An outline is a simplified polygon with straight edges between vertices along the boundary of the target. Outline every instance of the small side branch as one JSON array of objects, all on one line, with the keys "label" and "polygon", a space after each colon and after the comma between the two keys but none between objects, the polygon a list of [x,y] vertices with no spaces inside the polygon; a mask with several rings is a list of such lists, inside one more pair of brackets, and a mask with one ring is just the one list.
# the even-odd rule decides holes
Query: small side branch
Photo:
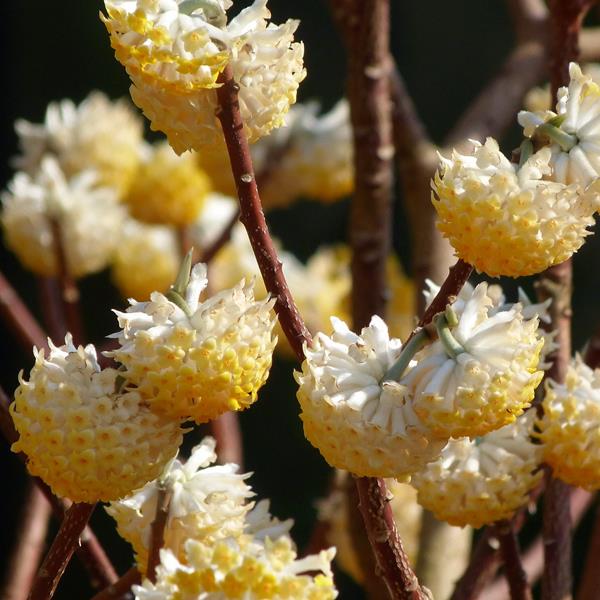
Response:
[{"label": "small side branch", "polygon": [[509,584],[511,600],[532,600],[531,589],[527,579],[527,576],[522,564],[518,540],[513,525],[512,521],[504,521],[496,525],[496,529],[500,545],[500,550],[504,566],[505,575]]},{"label": "small side branch", "polygon": [[91,600],[122,600],[124,596],[128,593],[133,585],[141,583],[141,575],[136,567],[132,567],[114,583],[109,586],[94,596],[93,596]]},{"label": "small side branch", "polygon": [[164,535],[169,515],[169,510],[172,497],[172,491],[164,485],[159,483],[156,513],[154,520],[151,527],[151,541],[146,574],[147,578],[152,582],[156,582],[156,569],[160,562],[160,551],[164,545]]}]

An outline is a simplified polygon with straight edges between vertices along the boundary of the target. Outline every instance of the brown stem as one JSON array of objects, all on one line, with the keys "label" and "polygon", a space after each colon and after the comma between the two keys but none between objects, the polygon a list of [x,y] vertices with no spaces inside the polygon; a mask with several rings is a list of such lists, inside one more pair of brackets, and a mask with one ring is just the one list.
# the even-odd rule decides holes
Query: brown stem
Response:
[{"label": "brown stem", "polygon": [[585,362],[590,368],[594,369],[600,367],[600,328],[598,328],[588,342],[586,346],[583,354],[583,358]]},{"label": "brown stem", "polygon": [[600,571],[598,565],[600,554],[600,505],[596,510],[595,519],[586,557],[585,564],[577,596],[577,600],[597,600],[599,596],[600,584]]},{"label": "brown stem", "polygon": [[509,584],[511,600],[532,600],[532,595],[531,590],[521,559],[519,544],[512,521],[504,521],[496,524],[495,528],[497,533],[500,545],[500,552],[503,560],[505,576]]},{"label": "brown stem", "polygon": [[22,517],[17,528],[18,536],[6,571],[7,579],[4,584],[0,596],[6,600],[25,600],[34,580],[40,560],[44,551],[48,522],[51,512],[51,508],[43,493],[33,482],[29,481],[22,509]]},{"label": "brown stem", "polygon": [[0,317],[4,323],[15,337],[23,350],[28,354],[31,352],[33,346],[40,348],[47,348],[47,340],[46,335],[27,307],[22,301],[20,297],[1,272],[0,274]]},{"label": "brown stem", "polygon": [[65,334],[67,327],[64,316],[60,290],[57,279],[53,277],[49,277],[37,276],[37,282],[39,303],[45,328],[55,345],[62,345],[64,342]]},{"label": "brown stem", "polygon": [[29,595],[29,600],[48,600],[52,598],[59,582],[78,544],[80,536],[84,529],[96,505],[94,504],[78,503],[71,506],[67,511],[56,536],[39,570]]},{"label": "brown stem", "polygon": [[93,596],[91,600],[121,600],[127,595],[133,585],[141,583],[141,575],[136,567],[132,567],[115,582],[107,587],[97,594]]},{"label": "brown stem", "polygon": [[259,267],[267,289],[275,300],[275,307],[282,329],[299,360],[304,359],[303,343],[310,343],[312,338],[298,311],[284,276],[281,262],[278,258],[263,213],[247,141],[240,112],[238,97],[238,89],[233,79],[231,67],[229,65],[221,74],[218,81],[220,86],[217,90],[219,109],[217,116],[220,120],[229,156],[240,204],[240,219],[247,231]]},{"label": "brown stem", "polygon": [[146,576],[152,583],[156,582],[156,569],[160,562],[160,551],[164,545],[164,538],[165,528],[167,524],[172,496],[172,490],[159,482],[156,513],[151,528],[151,541],[147,567]]},{"label": "brown stem", "polygon": [[60,286],[62,306],[68,331],[72,334],[74,345],[82,344],[84,340],[83,326],[79,301],[80,296],[78,287],[70,273],[65,251],[65,246],[60,225],[56,220],[52,220],[52,229],[54,241],[54,249],[56,253],[58,268],[58,278]]},{"label": "brown stem", "polygon": [[220,464],[233,463],[237,464],[242,472],[243,470],[243,451],[241,430],[238,417],[236,412],[227,412],[210,422],[210,426],[211,434],[215,439],[217,443],[217,449],[218,460]]}]

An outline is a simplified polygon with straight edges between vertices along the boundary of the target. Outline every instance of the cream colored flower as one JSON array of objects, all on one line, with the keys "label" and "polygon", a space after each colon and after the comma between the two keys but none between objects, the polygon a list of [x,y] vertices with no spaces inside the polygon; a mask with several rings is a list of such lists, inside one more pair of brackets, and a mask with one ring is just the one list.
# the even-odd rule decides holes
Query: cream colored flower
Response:
[{"label": "cream colored flower", "polygon": [[75,502],[111,501],[124,497],[158,476],[177,451],[182,439],[182,431],[177,422],[165,420],[149,411],[138,392],[115,393],[120,373],[114,369],[100,370],[93,345],[76,348],[68,334],[63,347],[54,347],[51,342],[47,358],[44,351],[34,350],[35,362],[28,381],[21,375],[10,412],[20,439],[11,446],[14,452],[22,451],[28,456],[28,472],[43,479],[58,496],[69,498]]},{"label": "cream colored flower", "polygon": [[600,201],[594,189],[589,187],[584,194],[579,185],[570,185],[544,180],[551,172],[551,149],[545,148],[532,155],[519,169],[501,153],[495,140],[488,138],[483,146],[473,140],[473,154],[462,155],[454,151],[451,159],[440,158],[441,166],[432,183],[434,205],[439,217],[438,228],[454,247],[457,255],[480,271],[492,276],[505,275],[515,277],[538,273],[552,265],[563,262],[580,248],[589,232],[587,228],[594,224],[594,216]]},{"label": "cream colored flower", "polygon": [[239,102],[248,138],[253,142],[282,124],[283,116],[295,101],[298,85],[304,77],[302,44],[293,42],[293,35],[298,25],[297,21],[290,20],[279,26],[266,22],[270,15],[265,0],[257,0],[228,23],[226,11],[233,4],[227,0],[205,1],[180,0],[104,0],[108,16],[102,18],[109,32],[117,60],[125,67],[132,81],[131,93],[134,101],[151,121],[152,128],[164,131],[177,154],[190,149],[202,150],[222,137],[216,116],[217,103],[215,89],[219,75],[229,63],[239,88]]},{"label": "cream colored flower", "polygon": [[199,423],[210,420],[229,410],[243,410],[256,401],[258,389],[265,383],[271,365],[272,353],[277,340],[271,335],[275,320],[272,310],[273,301],[254,301],[251,284],[245,285],[243,281],[232,289],[223,291],[201,302],[198,298],[207,285],[205,264],[198,264],[193,269],[185,294],[173,296],[170,291],[166,296],[157,292],[153,293],[149,302],[132,302],[127,312],[117,312],[119,323],[123,329],[118,335],[120,347],[110,353],[124,368],[123,375],[129,385],[134,386],[153,411],[177,419],[189,418]]},{"label": "cream colored flower", "polygon": [[[350,495],[346,491],[348,485],[354,485],[347,472],[338,470],[335,474],[335,487],[328,497],[318,502],[319,520],[327,524],[326,541],[337,548],[335,560],[340,569],[349,575],[356,581],[362,584],[365,580],[365,574],[360,558],[356,552],[350,529],[351,525],[351,511],[356,509],[349,506]],[[386,483],[390,505],[392,509],[395,524],[404,549],[411,563],[416,564],[421,526],[422,507],[417,503],[417,492],[411,485],[398,482],[393,479],[387,479]]]},{"label": "cream colored flower", "polygon": [[510,423],[528,407],[543,374],[538,368],[539,358],[544,339],[537,334],[538,319],[534,317],[525,321],[520,303],[513,305],[510,309],[490,312],[494,302],[488,295],[488,285],[482,282],[474,289],[470,299],[462,299],[457,312],[457,324],[449,326],[447,330],[457,347],[452,347],[442,337],[416,354],[414,358],[416,363],[399,382],[409,389],[414,398],[414,410],[427,425],[441,437],[479,436]]},{"label": "cream colored flower", "polygon": [[48,105],[44,124],[38,125],[19,119],[15,126],[19,139],[21,155],[15,158],[15,166],[32,176],[36,174],[45,155],[49,154],[55,157],[64,172],[70,177],[86,170],[95,170],[98,175],[98,185],[114,187],[120,195],[126,191],[139,165],[143,134],[143,123],[125,100],[112,101],[102,92],[94,91],[78,106],[68,99]]},{"label": "cream colored flower", "polygon": [[419,470],[428,462],[438,457],[448,438],[434,435],[415,413],[412,406],[412,397],[407,387],[394,381],[385,380],[386,373],[399,357],[401,349],[401,341],[389,338],[387,327],[379,317],[373,317],[369,326],[363,329],[360,336],[354,333],[340,320],[332,318],[334,332],[331,337],[318,333],[311,347],[306,347],[302,371],[294,373],[299,386],[298,395],[305,436],[320,452],[330,465],[363,476],[404,478]]},{"label": "cream colored flower", "polygon": [[569,367],[565,383],[559,384],[552,380],[548,380],[543,404],[544,416],[539,422],[540,433],[537,435],[542,442],[544,460],[552,467],[554,476],[572,485],[581,487],[593,491],[600,488],[600,369],[593,370],[584,363],[580,356],[576,356]]},{"label": "cream colored flower", "polygon": [[141,300],[148,299],[153,291],[166,292],[176,278],[181,260],[179,253],[177,237],[171,228],[164,226],[147,225],[131,219],[124,224],[121,238],[114,255],[111,267],[111,277],[118,289],[125,298],[137,298]]},{"label": "cream colored flower", "polygon": [[[590,76],[584,75],[577,63],[570,63],[569,67],[570,81],[568,87],[559,88],[556,112],[548,110],[535,112],[521,111],[518,117],[519,122],[524,128],[524,134],[529,137],[539,134],[550,136],[552,180],[568,184],[577,183],[585,187],[596,180],[600,175],[600,88]],[[548,130],[548,125],[552,125],[559,135],[553,135]]]},{"label": "cream colored flower", "polygon": [[160,143],[148,149],[147,155],[141,166],[124,199],[134,217],[145,222],[159,224],[170,224],[180,226],[189,225],[197,219],[201,211],[210,188],[208,177],[199,169],[193,155],[177,156],[167,143]]},{"label": "cream colored flower", "polygon": [[17,173],[2,196],[2,213],[1,218],[7,246],[16,254],[25,267],[40,275],[55,276],[58,272],[57,248],[53,237],[59,231],[69,274],[77,278],[101,270],[107,266],[121,237],[121,229],[125,216],[125,211],[119,203],[114,189],[98,187],[95,172],[85,171],[67,180],[57,161],[51,157],[45,157],[35,178],[23,172]]},{"label": "cream colored flower", "polygon": [[543,472],[540,466],[542,459],[541,446],[531,443],[533,414],[527,414],[511,424],[475,440],[464,438],[451,440],[439,458],[414,475],[411,482],[418,492],[418,501],[426,509],[432,511],[437,518],[457,526],[470,525],[476,528],[503,519],[509,519],[517,509],[527,504],[528,494],[542,478]]},{"label": "cream colored flower", "polygon": [[132,586],[136,600],[227,600],[231,599],[258,600],[278,599],[301,600],[333,600],[337,595],[330,566],[335,550],[331,549],[298,560],[293,543],[287,535],[273,541],[267,538],[262,542],[248,535],[207,544],[191,539],[185,544],[186,560],[182,563],[168,550],[161,550],[161,564],[157,570],[157,582],[153,584],[147,580],[140,586]]},{"label": "cream colored flower", "polygon": [[135,552],[138,568],[143,574],[146,570],[151,537],[151,526],[156,514],[158,495],[161,487],[172,493],[164,534],[164,548],[168,548],[180,561],[185,559],[184,542],[191,537],[209,545],[219,539],[241,535],[246,529],[246,516],[254,505],[247,500],[254,494],[245,481],[250,474],[237,474],[238,468],[235,464],[216,465],[215,442],[212,438],[205,438],[202,443],[193,449],[187,461],[173,460],[159,479],[149,483],[129,497],[111,504],[106,510],[115,519],[120,535],[132,545]]}]

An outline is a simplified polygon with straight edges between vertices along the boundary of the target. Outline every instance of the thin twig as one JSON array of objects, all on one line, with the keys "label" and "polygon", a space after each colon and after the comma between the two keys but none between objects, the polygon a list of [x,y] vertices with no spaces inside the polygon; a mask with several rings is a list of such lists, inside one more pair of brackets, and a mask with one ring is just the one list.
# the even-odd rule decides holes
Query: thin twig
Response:
[{"label": "thin twig", "polygon": [[29,481],[26,491],[21,512],[21,518],[17,528],[18,535],[6,571],[6,579],[0,595],[4,600],[26,600],[28,592],[32,585],[44,550],[49,518],[51,513],[51,508],[44,495],[34,482]]},{"label": "thin twig", "polygon": [[67,330],[58,280],[54,277],[36,276],[38,291],[38,297],[44,325],[49,336],[56,345],[60,345],[64,343],[65,333]]},{"label": "thin twig", "polygon": [[600,505],[596,510],[595,518],[592,532],[587,551],[584,568],[577,595],[577,600],[598,600],[600,588],[600,569],[598,568],[600,557]]},{"label": "thin twig", "polygon": [[522,565],[519,544],[512,521],[502,521],[495,526],[500,545],[500,551],[504,566],[504,572],[510,588],[510,596],[511,600],[532,600],[531,588],[528,582],[526,573]]},{"label": "thin twig", "polygon": [[71,506],[67,511],[56,536],[38,572],[29,596],[29,600],[48,600],[52,598],[59,582],[78,544],[80,536],[84,529],[96,505],[94,504],[78,503]]},{"label": "thin twig", "polygon": [[239,210],[234,212],[229,220],[223,228],[221,232],[211,245],[206,248],[202,249],[198,263],[199,262],[209,264],[216,255],[230,239],[234,228],[239,219],[240,215]]},{"label": "thin twig", "polygon": [[217,444],[216,448],[219,464],[233,463],[239,466],[240,471],[243,471],[243,450],[241,430],[237,413],[232,411],[228,411],[210,422],[210,428],[211,434],[215,439]]},{"label": "thin twig", "polygon": [[159,482],[156,513],[151,528],[151,540],[146,573],[146,577],[152,582],[156,582],[156,569],[160,562],[160,552],[164,545],[164,540],[165,528],[167,524],[172,496],[172,489]]},{"label": "thin twig", "polygon": [[91,600],[121,600],[131,589],[133,585],[141,583],[141,575],[136,567],[132,567],[114,583],[107,587],[97,594],[93,596]]}]

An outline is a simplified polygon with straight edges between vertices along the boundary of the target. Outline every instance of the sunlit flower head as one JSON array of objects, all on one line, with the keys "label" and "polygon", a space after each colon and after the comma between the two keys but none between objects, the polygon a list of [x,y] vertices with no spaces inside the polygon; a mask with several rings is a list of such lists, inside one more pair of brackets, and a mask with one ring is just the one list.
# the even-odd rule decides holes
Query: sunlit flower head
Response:
[{"label": "sunlit flower head", "polygon": [[539,422],[540,432],[538,436],[542,443],[544,460],[552,467],[554,476],[572,485],[581,487],[593,491],[600,488],[600,369],[590,369],[578,355],[569,366],[565,383],[559,384],[552,380],[547,380],[545,397],[543,401],[543,417]]},{"label": "sunlit flower head", "polygon": [[298,86],[305,75],[303,64],[303,45],[292,40],[299,21],[289,20],[281,26],[266,22],[270,15],[265,0],[257,0],[228,22],[227,11],[233,4],[227,0],[104,0],[108,15],[102,18],[109,32],[117,60],[125,67],[132,81],[131,94],[134,101],[151,121],[152,128],[164,131],[177,154],[190,149],[199,150],[214,143],[221,135],[216,115],[217,103],[215,89],[218,77],[229,63],[239,89],[239,102],[248,138],[253,142],[282,124],[283,117],[295,100]]},{"label": "sunlit flower head", "polygon": [[57,495],[78,502],[110,501],[124,497],[158,476],[177,451],[182,439],[182,432],[177,422],[165,420],[149,411],[138,392],[116,392],[119,382],[119,372],[114,369],[100,369],[94,346],[76,348],[68,334],[64,346],[56,347],[50,344],[50,352],[35,351],[35,362],[28,381],[21,375],[10,412],[20,439],[11,446],[14,452],[22,451],[27,455],[29,472],[45,481]]},{"label": "sunlit flower head", "polygon": [[477,527],[511,517],[517,509],[528,504],[528,494],[543,477],[541,447],[531,442],[533,415],[528,413],[509,425],[474,440],[466,438],[451,440],[443,451],[441,457],[413,476],[411,483],[418,491],[418,501],[426,509],[432,511],[437,518],[457,526],[469,525]]},{"label": "sunlit flower head", "polygon": [[434,205],[439,217],[438,228],[454,247],[457,255],[480,271],[492,276],[504,275],[514,277],[535,274],[566,260],[580,248],[589,232],[587,228],[594,224],[594,216],[599,204],[598,194],[590,187],[584,193],[581,187],[542,179],[551,174],[551,150],[545,147],[528,158],[520,168],[511,162],[500,152],[496,141],[489,137],[483,146],[474,140],[472,154],[464,155],[454,151],[450,159],[440,157],[441,165],[432,183]]},{"label": "sunlit flower head", "polygon": [[92,92],[79,106],[67,99],[48,105],[44,124],[34,124],[24,120],[18,120],[15,127],[18,135],[21,154],[14,159],[15,166],[33,176],[39,168],[45,155],[51,155],[58,161],[62,169],[69,177],[86,170],[95,170],[98,176],[98,184],[115,188],[119,194],[123,194],[134,176],[140,160],[143,132],[143,121],[136,115],[129,104],[123,100],[112,101],[101,92]]},{"label": "sunlit flower head", "polygon": [[123,376],[141,395],[155,412],[182,419],[189,418],[199,423],[208,421],[229,410],[242,410],[256,401],[258,389],[265,383],[271,364],[272,354],[276,341],[272,334],[275,318],[272,310],[273,300],[254,301],[251,284],[240,283],[233,288],[218,293],[201,302],[199,296],[207,286],[206,265],[194,265],[185,292],[180,294],[154,292],[148,302],[130,301],[131,305],[126,312],[116,311],[122,331],[117,335],[120,346],[110,354],[124,367]]},{"label": "sunlit flower head", "polygon": [[299,387],[298,393],[305,436],[320,452],[330,465],[363,476],[405,478],[436,458],[447,441],[447,437],[435,436],[413,410],[411,393],[407,387],[392,380],[385,380],[386,373],[399,357],[401,346],[400,340],[389,338],[387,326],[379,317],[373,317],[369,326],[363,329],[360,335],[355,334],[340,320],[332,318],[334,331],[331,337],[318,333],[311,347],[306,347],[302,371],[295,374]]},{"label": "sunlit flower head", "polygon": [[538,318],[524,319],[521,304],[515,304],[510,309],[493,311],[493,300],[487,295],[488,285],[481,282],[467,299],[461,299],[456,316],[458,321],[444,329],[445,335],[440,331],[438,340],[428,345],[414,356],[416,363],[399,382],[408,387],[414,397],[414,410],[438,435],[448,437],[479,436],[511,422],[527,408],[542,377],[542,372],[538,368],[543,339],[538,333]]},{"label": "sunlit flower head", "polygon": [[559,88],[556,112],[545,110],[535,112],[521,111],[518,117],[519,122],[524,128],[524,133],[527,137],[544,136],[549,138],[551,153],[552,180],[568,184],[577,183],[585,187],[600,177],[600,88],[589,75],[584,75],[577,63],[571,63],[569,67],[570,81],[568,87]]},{"label": "sunlit flower head", "polygon": [[1,217],[6,244],[18,257],[25,267],[40,275],[57,276],[59,267],[58,250],[58,238],[64,251],[66,268],[72,276],[78,278],[99,271],[107,266],[121,237],[121,229],[125,216],[125,210],[120,204],[114,189],[97,186],[97,178],[94,172],[86,171],[68,179],[55,158],[47,156],[42,162],[40,169],[34,177],[22,172],[17,173],[8,186],[8,191],[2,194],[2,212]]}]

